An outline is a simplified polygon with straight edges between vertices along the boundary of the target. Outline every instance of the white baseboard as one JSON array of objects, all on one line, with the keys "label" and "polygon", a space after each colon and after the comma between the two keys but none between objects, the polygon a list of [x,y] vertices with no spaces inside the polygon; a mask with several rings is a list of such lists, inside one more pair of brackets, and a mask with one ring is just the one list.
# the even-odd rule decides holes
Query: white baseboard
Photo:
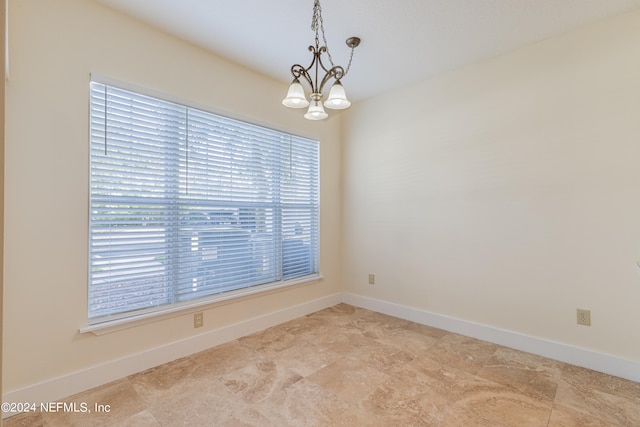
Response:
[{"label": "white baseboard", "polygon": [[556,360],[638,382],[640,382],[640,362],[624,359],[561,343],[542,339],[455,318],[436,314],[423,310],[372,298],[344,292],[341,299],[345,303],[422,324],[457,333]]},{"label": "white baseboard", "polygon": [[[19,389],[8,391],[3,396],[3,402],[27,402],[34,403],[59,401],[67,397],[150,368],[233,340],[326,308],[333,306],[342,302],[342,294],[337,293],[281,310],[207,332],[202,334],[187,338],[119,359],[68,374]],[[3,413],[2,419],[16,414],[14,413]]]}]

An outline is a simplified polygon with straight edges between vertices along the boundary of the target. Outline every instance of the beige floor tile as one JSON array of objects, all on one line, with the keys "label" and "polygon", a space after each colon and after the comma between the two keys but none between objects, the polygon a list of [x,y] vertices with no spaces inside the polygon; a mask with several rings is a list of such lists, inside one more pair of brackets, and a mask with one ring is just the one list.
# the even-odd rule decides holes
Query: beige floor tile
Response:
[{"label": "beige floor tile", "polygon": [[196,379],[202,379],[217,378],[221,375],[243,368],[253,362],[262,358],[262,353],[249,349],[235,340],[198,353],[189,358],[193,364],[192,377]]},{"label": "beige floor tile", "polygon": [[357,426],[376,427],[388,427],[389,425],[371,413],[360,408],[352,407],[339,413],[334,417],[332,427],[353,427]]},{"label": "beige floor tile", "polygon": [[192,358],[182,358],[141,372],[128,377],[129,381],[139,396],[143,399],[148,407],[190,391],[193,386],[192,378],[192,374],[194,370],[194,364]]},{"label": "beige floor tile", "polygon": [[364,348],[377,345],[377,343],[371,338],[364,336],[363,332],[351,327],[346,327],[343,325],[338,325],[333,327],[314,341],[314,344],[324,347],[342,356],[357,355]]},{"label": "beige floor tile", "polygon": [[612,425],[632,426],[636,426],[640,425],[640,403],[637,398],[629,399],[625,396],[621,396],[601,391],[597,388],[593,388],[585,385],[586,382],[572,383],[563,379],[559,383],[555,401],[559,405],[571,408],[579,412],[604,420]]},{"label": "beige floor tile", "polygon": [[404,328],[392,328],[387,333],[383,334],[375,339],[376,341],[387,345],[394,346],[412,355],[414,358],[423,356],[427,350],[438,342],[440,339],[426,335]]},{"label": "beige floor tile", "polygon": [[304,342],[302,345],[291,347],[279,353],[277,357],[279,363],[283,366],[298,374],[303,377],[306,377],[329,365],[339,359],[340,355],[324,347]]},{"label": "beige floor tile", "polygon": [[390,375],[409,384],[434,391],[451,403],[454,403],[462,394],[466,390],[482,387],[498,385],[496,383],[450,366],[442,364],[429,358],[416,358],[411,362],[389,371]]},{"label": "beige floor tile", "polygon": [[419,426],[438,425],[448,405],[448,400],[436,391],[420,384],[410,383],[395,378],[391,378],[370,389],[366,396],[359,404],[361,408],[377,417],[387,425]]},{"label": "beige floor tile", "polygon": [[2,427],[40,427],[44,426],[44,423],[41,412],[30,412],[28,413],[17,414],[3,420]]},{"label": "beige floor tile", "polygon": [[573,365],[562,364],[561,375],[563,381],[577,388],[593,389],[602,392],[611,394],[631,400],[640,402],[640,383],[609,375]]},{"label": "beige floor tile", "polygon": [[376,322],[388,328],[397,328],[404,327],[408,326],[411,322],[407,320],[368,310],[364,310],[361,316],[362,318]]},{"label": "beige floor tile", "polygon": [[549,400],[554,400],[561,375],[562,363],[513,349],[499,348],[483,368],[478,372],[479,376],[516,389],[523,393],[531,393]]},{"label": "beige floor tile", "polygon": [[546,426],[550,416],[553,404],[550,400],[537,398],[529,394],[521,394],[501,385],[495,384],[470,387],[464,390],[459,397],[449,408],[443,421],[444,425],[452,425],[447,420],[451,415],[455,419],[466,416],[470,419],[489,426]]},{"label": "beige floor tile", "polygon": [[489,361],[499,346],[494,344],[452,333],[449,333],[444,336],[435,344],[427,349],[425,356],[446,365],[474,374],[481,370]]},{"label": "beige floor tile", "polygon": [[373,341],[370,345],[361,347],[357,352],[348,353],[346,357],[350,358],[375,369],[381,372],[388,372],[402,365],[410,362],[414,359],[414,355],[397,346],[383,344],[377,341]]},{"label": "beige floor tile", "polygon": [[260,360],[251,364],[244,368],[229,373],[222,376],[222,381],[225,386],[234,393],[242,398],[246,403],[253,404],[259,402],[264,399],[269,397],[275,393],[288,387],[302,379],[302,376],[290,370],[278,362],[271,360]]},{"label": "beige floor tile", "polygon": [[581,412],[571,408],[560,405],[555,405],[552,411],[548,426],[549,427],[610,427],[611,423],[596,417]]},{"label": "beige floor tile", "polygon": [[443,337],[449,333],[447,331],[429,326],[411,322],[406,325],[401,327],[403,328],[420,334],[432,338],[439,339]]},{"label": "beige floor tile", "polygon": [[322,426],[339,425],[342,414],[352,408],[345,402],[324,388],[304,379],[255,405],[256,409],[266,417],[273,424],[279,427]]},{"label": "beige floor tile", "polygon": [[[64,408],[59,412],[50,412],[41,414],[45,426],[108,426],[124,422],[124,420],[144,410],[146,406],[145,402],[141,399],[133,387],[126,378],[70,397],[61,401],[71,405],[69,409]],[[101,405],[99,411],[97,405]]]},{"label": "beige floor tile", "polygon": [[152,414],[147,410],[146,410],[127,418],[120,423],[119,424],[120,427],[161,427],[161,426]]},{"label": "beige floor tile", "polygon": [[310,319],[318,319],[323,320],[333,325],[342,325],[351,322],[355,319],[367,313],[369,311],[345,304],[338,304],[338,305],[313,313],[307,316]]},{"label": "beige floor tile", "polygon": [[283,332],[291,334],[297,337],[311,342],[319,336],[321,336],[331,329],[333,325],[330,321],[325,318],[319,317],[313,317],[303,316],[305,317],[298,318],[274,327],[274,328]]},{"label": "beige floor tile", "polygon": [[178,398],[160,403],[149,410],[161,426],[212,426],[219,425],[229,420],[236,414],[243,414],[249,409],[249,405],[230,391],[220,382],[216,380],[210,380],[207,388],[180,395]]},{"label": "beige floor tile", "polygon": [[272,423],[258,411],[252,408],[251,408],[244,412],[234,414],[231,418],[222,424],[221,423],[221,427],[278,427]]},{"label": "beige floor tile", "polygon": [[344,400],[355,404],[359,403],[372,389],[390,378],[389,376],[363,363],[347,358],[342,358],[306,378],[308,382],[313,383],[329,391]]},{"label": "beige floor tile", "polygon": [[238,342],[252,351],[258,352],[264,356],[274,355],[299,343],[299,339],[294,335],[287,332],[283,332],[279,327],[273,327],[265,330],[239,339]]}]

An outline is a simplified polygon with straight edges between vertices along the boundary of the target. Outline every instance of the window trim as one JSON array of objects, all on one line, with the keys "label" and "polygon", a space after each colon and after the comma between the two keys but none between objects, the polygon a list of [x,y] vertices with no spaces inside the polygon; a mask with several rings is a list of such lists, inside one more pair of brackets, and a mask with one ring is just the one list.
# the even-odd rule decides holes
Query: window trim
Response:
[{"label": "window trim", "polygon": [[205,311],[220,306],[239,302],[250,299],[293,289],[299,287],[318,283],[325,278],[319,273],[305,276],[287,281],[275,282],[269,285],[264,285],[259,288],[254,287],[244,288],[215,295],[195,301],[190,301],[176,304],[164,310],[145,313],[86,326],[79,329],[80,334],[91,333],[98,336],[107,334],[130,328],[186,315],[198,311]]},{"label": "window trim", "polygon": [[[296,278],[247,287],[215,294],[193,300],[178,302],[168,305],[162,310],[143,312],[124,317],[107,320],[92,324],[87,317],[86,326],[79,328],[80,334],[91,333],[95,335],[102,335],[146,324],[186,315],[198,311],[208,310],[216,307],[266,295],[281,292],[303,286],[315,284],[324,280],[321,268],[321,245],[319,245],[317,256],[317,272]],[[94,82],[115,87],[147,96],[182,105],[213,114],[244,122],[276,131],[293,134],[302,138],[316,140],[320,146],[320,138],[316,135],[284,128],[253,118],[218,109],[195,101],[169,95],[163,92],[94,73],[90,73],[88,82]],[[318,226],[321,222],[321,203],[318,203]],[[319,179],[318,190],[320,194],[322,185]],[[89,139],[91,130],[89,129]]]}]

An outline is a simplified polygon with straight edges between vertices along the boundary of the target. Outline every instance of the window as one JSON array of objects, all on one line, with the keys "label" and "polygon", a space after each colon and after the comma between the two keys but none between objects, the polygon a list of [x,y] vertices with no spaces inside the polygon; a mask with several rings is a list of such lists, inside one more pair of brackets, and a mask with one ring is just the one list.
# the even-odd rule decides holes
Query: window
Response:
[{"label": "window", "polygon": [[318,273],[319,243],[319,146],[318,142],[92,81],[90,87],[90,196],[88,308],[90,325],[178,305],[237,289],[278,284]]}]

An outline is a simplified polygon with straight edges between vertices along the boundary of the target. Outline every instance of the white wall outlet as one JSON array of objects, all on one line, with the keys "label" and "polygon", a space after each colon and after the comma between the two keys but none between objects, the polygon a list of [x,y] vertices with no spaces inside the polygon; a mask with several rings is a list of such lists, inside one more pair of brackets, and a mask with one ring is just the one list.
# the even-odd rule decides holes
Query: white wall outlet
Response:
[{"label": "white wall outlet", "polygon": [[375,275],[373,274],[369,274],[368,277],[368,282],[370,285],[374,285],[375,283]]},{"label": "white wall outlet", "polygon": [[590,310],[582,309],[577,309],[577,323],[578,325],[591,326]]},{"label": "white wall outlet", "polygon": [[199,312],[194,314],[194,328],[198,328],[203,326],[203,313],[201,312]]}]

